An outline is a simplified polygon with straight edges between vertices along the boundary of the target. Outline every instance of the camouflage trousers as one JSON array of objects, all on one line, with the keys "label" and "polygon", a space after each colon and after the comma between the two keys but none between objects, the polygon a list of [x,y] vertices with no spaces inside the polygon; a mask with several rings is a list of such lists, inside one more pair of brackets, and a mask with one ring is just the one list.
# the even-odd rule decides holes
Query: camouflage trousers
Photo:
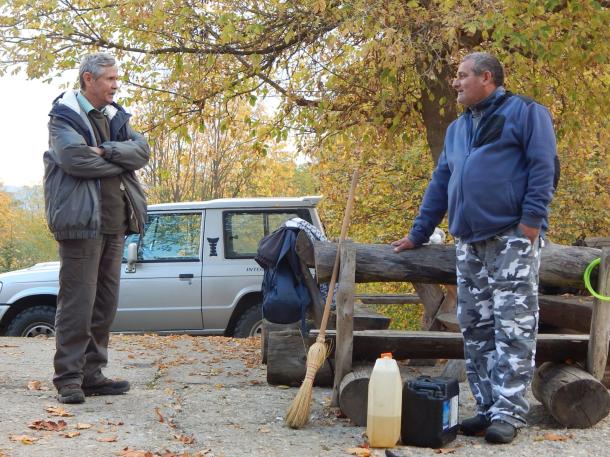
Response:
[{"label": "camouflage trousers", "polygon": [[456,242],[458,300],[458,318],[463,336],[467,377],[480,414],[484,414],[491,420],[503,420],[517,427],[525,426],[529,405],[524,395],[533,377],[538,318],[538,274],[540,259],[541,237],[532,244],[516,226],[485,241],[470,243]]}]

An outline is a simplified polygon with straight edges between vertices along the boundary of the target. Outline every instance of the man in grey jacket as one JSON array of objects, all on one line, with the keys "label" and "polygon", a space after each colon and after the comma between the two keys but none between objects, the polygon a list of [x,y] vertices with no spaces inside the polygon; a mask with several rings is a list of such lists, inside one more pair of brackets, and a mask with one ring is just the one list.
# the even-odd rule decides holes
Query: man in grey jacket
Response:
[{"label": "man in grey jacket", "polygon": [[86,395],[114,395],[126,393],[130,387],[128,382],[106,378],[100,370],[107,365],[109,333],[117,308],[121,263],[125,234],[141,233],[146,219],[146,199],[134,173],[149,161],[149,147],[143,136],[129,126],[129,114],[113,100],[118,88],[118,71],[114,57],[104,52],[85,56],[79,68],[80,91],[67,91],[54,101],[49,120],[49,149],[44,155],[45,172],[44,185],[47,222],[59,245],[60,266],[59,289],[55,326],[56,346],[53,382],[58,391],[58,400],[63,403],[83,403]]}]

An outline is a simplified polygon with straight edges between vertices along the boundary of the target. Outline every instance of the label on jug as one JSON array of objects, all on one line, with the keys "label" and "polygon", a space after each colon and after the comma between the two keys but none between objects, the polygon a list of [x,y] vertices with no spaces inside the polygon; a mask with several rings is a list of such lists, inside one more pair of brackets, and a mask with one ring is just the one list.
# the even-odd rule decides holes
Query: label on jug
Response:
[{"label": "label on jug", "polygon": [[451,428],[457,425],[458,421],[458,396],[456,395],[450,399],[443,402],[443,419],[442,421],[443,431]]}]

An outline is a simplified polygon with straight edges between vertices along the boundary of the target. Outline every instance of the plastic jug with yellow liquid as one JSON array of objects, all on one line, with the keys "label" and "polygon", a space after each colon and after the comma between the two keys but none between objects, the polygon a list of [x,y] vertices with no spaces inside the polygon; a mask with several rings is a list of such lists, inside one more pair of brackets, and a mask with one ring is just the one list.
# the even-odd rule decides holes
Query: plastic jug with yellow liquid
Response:
[{"label": "plastic jug with yellow liquid", "polygon": [[384,353],[376,361],[370,379],[368,389],[367,418],[367,435],[370,446],[376,448],[390,448],[396,445],[400,437],[402,401],[402,382],[398,366],[391,353]]}]

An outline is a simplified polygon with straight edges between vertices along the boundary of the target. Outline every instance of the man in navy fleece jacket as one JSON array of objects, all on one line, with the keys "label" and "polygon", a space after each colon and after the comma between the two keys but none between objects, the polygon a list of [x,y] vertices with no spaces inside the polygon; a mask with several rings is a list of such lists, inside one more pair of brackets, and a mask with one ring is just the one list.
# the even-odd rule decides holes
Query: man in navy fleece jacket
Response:
[{"label": "man in navy fleece jacket", "polygon": [[442,152],[410,232],[406,237],[392,243],[396,252],[417,247],[426,242],[447,212],[450,230],[456,241],[458,300],[458,317],[463,336],[467,375],[478,409],[476,416],[461,422],[463,434],[474,435],[484,431],[486,440],[493,443],[510,443],[516,435],[517,429],[526,425],[525,417],[529,407],[524,395],[533,375],[538,318],[538,273],[543,236],[548,224],[548,209],[559,172],[552,119],[547,109],[531,99],[511,94],[504,89],[504,71],[498,59],[486,53],[471,53],[460,63],[453,87],[458,91],[457,100],[467,109],[448,127]]}]

